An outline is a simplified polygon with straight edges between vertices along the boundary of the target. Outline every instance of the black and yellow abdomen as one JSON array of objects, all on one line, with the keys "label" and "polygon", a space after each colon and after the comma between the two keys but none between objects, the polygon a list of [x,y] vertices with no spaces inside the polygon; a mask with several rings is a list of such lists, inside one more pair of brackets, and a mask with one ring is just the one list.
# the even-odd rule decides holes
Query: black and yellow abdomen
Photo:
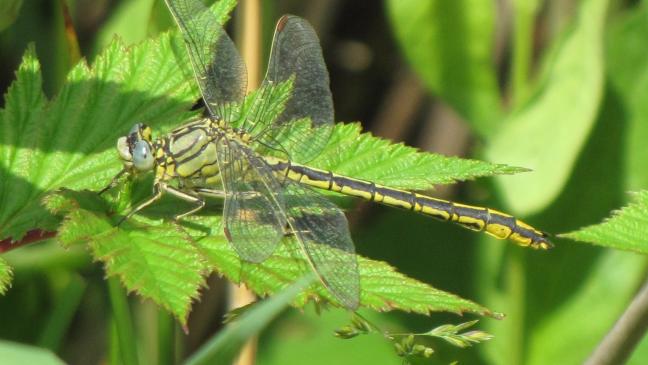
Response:
[{"label": "black and yellow abdomen", "polygon": [[445,221],[450,221],[472,230],[485,232],[499,239],[508,239],[522,246],[527,246],[538,249],[547,249],[553,246],[547,239],[547,234],[534,228],[510,215],[489,208],[466,205],[435,198],[409,191],[391,188],[370,182],[339,175],[329,171],[317,169],[275,158],[267,157],[266,161],[277,172],[294,181],[317,188],[329,190],[351,196],[359,197],[367,200],[416,212]]}]

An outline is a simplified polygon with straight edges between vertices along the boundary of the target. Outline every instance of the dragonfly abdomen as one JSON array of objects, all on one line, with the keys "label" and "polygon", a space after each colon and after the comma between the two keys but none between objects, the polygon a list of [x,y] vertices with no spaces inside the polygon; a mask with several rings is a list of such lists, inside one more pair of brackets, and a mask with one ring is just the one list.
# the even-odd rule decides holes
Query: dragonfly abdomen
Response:
[{"label": "dragonfly abdomen", "polygon": [[454,222],[466,228],[477,231],[483,231],[499,239],[509,239],[521,246],[529,246],[533,248],[547,249],[552,246],[545,233],[540,231],[510,215],[488,208],[461,204],[409,191],[392,188],[367,181],[336,174],[330,171],[322,170],[277,159],[270,158],[266,160],[273,169],[291,180],[314,187],[362,198],[367,200],[424,214],[440,220]]}]

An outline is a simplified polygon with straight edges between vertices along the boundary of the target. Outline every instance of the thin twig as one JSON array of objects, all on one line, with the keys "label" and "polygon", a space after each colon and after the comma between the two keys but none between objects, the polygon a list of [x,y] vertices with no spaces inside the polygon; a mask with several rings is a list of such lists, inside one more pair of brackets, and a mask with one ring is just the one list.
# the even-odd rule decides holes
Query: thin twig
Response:
[{"label": "thin twig", "polygon": [[619,364],[625,363],[632,353],[634,348],[643,337],[648,327],[648,279],[628,307],[612,328],[586,361],[585,364],[590,365],[596,365]]},{"label": "thin twig", "polygon": [[372,125],[373,125],[372,132],[378,136],[394,140],[402,140],[410,130],[415,120],[415,114],[419,108],[425,95],[425,91],[419,81],[418,77],[407,68],[403,67],[398,72],[391,86],[384,99]]},{"label": "thin twig", "polygon": [[[246,0],[241,2],[241,7],[240,20],[241,27],[237,29],[242,41],[242,56],[247,66],[248,74],[248,88],[253,89],[257,88],[261,82],[262,75],[261,70],[261,5],[260,0]],[[231,294],[229,308],[231,310],[246,305],[255,301],[256,297],[252,292],[244,287],[230,284]],[[238,358],[235,362],[236,365],[253,365],[256,359],[257,339],[252,337],[241,350]]]}]

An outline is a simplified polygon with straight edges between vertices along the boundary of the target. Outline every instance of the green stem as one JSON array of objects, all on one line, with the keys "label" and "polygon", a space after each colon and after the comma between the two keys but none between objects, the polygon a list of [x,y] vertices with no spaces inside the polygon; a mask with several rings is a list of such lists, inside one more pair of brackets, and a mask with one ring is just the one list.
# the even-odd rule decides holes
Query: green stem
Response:
[{"label": "green stem", "polygon": [[510,344],[509,348],[511,352],[509,359],[513,359],[513,363],[519,364],[524,363],[525,333],[524,334],[525,324],[526,286],[525,269],[525,253],[519,249],[512,249],[510,253],[510,261],[507,267],[507,288],[509,300],[511,304],[508,315],[512,320],[510,324],[511,334],[511,338],[514,343]]},{"label": "green stem", "polygon": [[509,94],[513,106],[517,106],[525,99],[530,73],[530,68],[532,60],[533,44],[533,35],[534,21],[538,5],[537,0],[513,0],[513,22],[514,24],[513,35],[511,77],[510,90]]},{"label": "green stem", "polygon": [[254,308],[243,313],[237,321],[228,325],[225,329],[215,335],[200,347],[191,357],[187,359],[184,365],[198,365],[227,364],[233,362],[240,350],[249,339],[257,335],[263,329],[287,307],[297,294],[310,285],[315,279],[313,275],[309,274],[270,298],[256,304]]},{"label": "green stem", "polygon": [[127,297],[123,291],[120,283],[117,278],[112,277],[108,279],[109,296],[113,312],[113,318],[115,325],[118,339],[119,351],[122,360],[125,365],[138,365],[137,352],[137,347]]},{"label": "green stem", "polygon": [[158,309],[158,326],[157,330],[158,334],[158,359],[157,363],[161,365],[171,365],[175,363],[175,323],[174,318],[162,309]]},{"label": "green stem", "polygon": [[64,287],[57,296],[56,303],[44,329],[41,333],[38,341],[38,345],[49,349],[55,352],[59,349],[62,340],[78,307],[86,287],[85,281],[78,275],[65,272],[60,274],[67,282]]}]

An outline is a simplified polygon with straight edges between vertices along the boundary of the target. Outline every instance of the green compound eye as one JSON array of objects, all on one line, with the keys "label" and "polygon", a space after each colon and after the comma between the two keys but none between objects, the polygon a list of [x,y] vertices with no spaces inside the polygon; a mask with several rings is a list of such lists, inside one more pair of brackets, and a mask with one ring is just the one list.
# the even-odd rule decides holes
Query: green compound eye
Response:
[{"label": "green compound eye", "polygon": [[150,145],[145,140],[141,140],[136,142],[133,148],[132,154],[133,158],[133,165],[137,170],[142,171],[146,171],[152,169],[154,161],[151,151]]}]

